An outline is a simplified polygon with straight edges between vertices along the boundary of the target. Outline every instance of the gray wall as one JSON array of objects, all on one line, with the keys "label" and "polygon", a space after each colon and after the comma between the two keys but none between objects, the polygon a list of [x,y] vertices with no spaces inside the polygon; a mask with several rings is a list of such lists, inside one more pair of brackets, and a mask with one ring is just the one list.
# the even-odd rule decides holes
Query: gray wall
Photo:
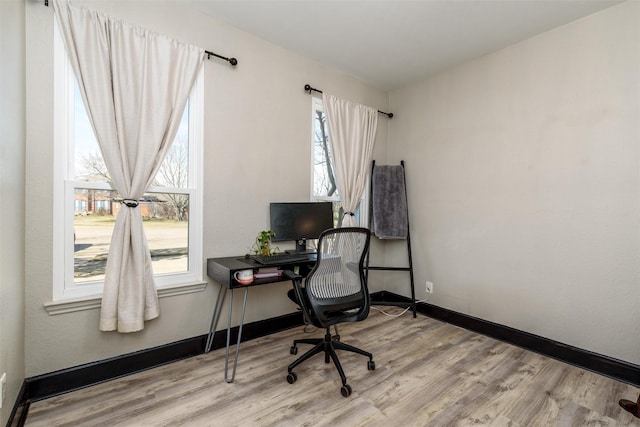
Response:
[{"label": "gray wall", "polygon": [[[640,295],[639,290],[640,220],[639,151],[640,131],[640,3],[631,0],[390,93],[390,108],[396,115],[389,127],[389,161],[407,160],[410,209],[419,295],[424,297],[424,281],[436,283],[431,303],[636,364],[640,363]],[[399,248],[386,253],[388,260],[402,257]],[[391,281],[385,286],[392,291],[395,286]]]},{"label": "gray wall", "polygon": [[[245,254],[259,231],[268,228],[268,205],[270,201],[309,200],[311,165],[311,97],[302,90],[305,83],[339,94],[345,98],[384,110],[388,108],[388,94],[359,81],[215,21],[176,2],[154,2],[152,7],[148,1],[106,2],[89,2],[92,7],[124,20],[225,55],[238,57],[239,65],[236,69],[217,59],[205,63],[204,196],[204,258]],[[52,59],[53,9],[29,2],[27,6],[27,107],[26,220],[28,224],[26,254],[26,373],[28,377],[204,334],[208,329],[217,286],[210,285],[202,292],[162,298],[160,318],[147,323],[143,332],[130,334],[107,333],[98,331],[99,310],[95,309],[49,316],[42,305],[52,300],[52,204],[53,112]],[[285,297],[289,283],[250,290],[246,320],[250,322],[294,312],[296,307]],[[375,155],[379,159],[386,154],[387,122],[381,119]],[[227,327],[225,320],[221,319],[219,328]]]},{"label": "gray wall", "polygon": [[2,0],[0,4],[0,213],[0,374],[7,373],[6,395],[0,414],[0,423],[5,426],[25,375],[24,351],[24,195],[25,87],[25,35],[25,6],[22,0]]}]

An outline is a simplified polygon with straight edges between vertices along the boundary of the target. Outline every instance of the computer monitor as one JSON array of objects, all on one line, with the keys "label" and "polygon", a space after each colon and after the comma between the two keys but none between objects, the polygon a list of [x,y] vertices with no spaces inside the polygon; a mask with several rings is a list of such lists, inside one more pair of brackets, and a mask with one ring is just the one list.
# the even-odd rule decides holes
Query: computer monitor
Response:
[{"label": "computer monitor", "polygon": [[270,204],[270,228],[275,234],[272,241],[296,241],[295,253],[311,253],[315,251],[306,249],[306,239],[317,239],[324,230],[334,227],[333,216],[333,204],[330,202],[274,202]]}]

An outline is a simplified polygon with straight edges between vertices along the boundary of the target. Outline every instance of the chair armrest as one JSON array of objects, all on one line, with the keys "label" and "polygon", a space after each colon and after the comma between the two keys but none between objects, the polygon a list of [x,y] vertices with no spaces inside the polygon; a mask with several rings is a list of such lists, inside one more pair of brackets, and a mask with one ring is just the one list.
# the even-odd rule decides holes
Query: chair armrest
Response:
[{"label": "chair armrest", "polygon": [[283,274],[292,280],[293,284],[293,289],[295,296],[296,300],[295,302],[299,305],[305,320],[305,324],[314,324],[312,317],[310,304],[306,295],[306,290],[303,286],[303,276],[297,274],[292,271],[288,270],[284,270]]},{"label": "chair armrest", "polygon": [[285,275],[290,279],[293,280],[301,280],[303,277],[301,275],[297,274],[290,270],[284,270],[283,273]]}]

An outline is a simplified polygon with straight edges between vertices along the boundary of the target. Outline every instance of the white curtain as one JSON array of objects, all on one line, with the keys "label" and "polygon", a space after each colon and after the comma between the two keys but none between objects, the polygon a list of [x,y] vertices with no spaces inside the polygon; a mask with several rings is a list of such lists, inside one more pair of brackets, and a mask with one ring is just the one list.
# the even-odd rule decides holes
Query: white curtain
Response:
[{"label": "white curtain", "polygon": [[148,31],[111,18],[84,7],[72,5],[65,0],[53,0],[54,8],[89,117],[115,188],[125,200],[118,214],[112,236],[106,269],[99,330],[107,331],[132,332],[144,329],[144,321],[159,317],[159,304],[153,277],[150,255],[137,202],[153,180],[175,136],[191,89],[204,60],[204,50]]},{"label": "white curtain", "polygon": [[323,103],[326,116],[329,136],[331,144],[337,185],[345,213],[342,223],[344,227],[355,226],[357,225],[353,214],[366,186],[367,177],[371,162],[377,127],[378,113],[376,109],[341,99],[323,92]]}]

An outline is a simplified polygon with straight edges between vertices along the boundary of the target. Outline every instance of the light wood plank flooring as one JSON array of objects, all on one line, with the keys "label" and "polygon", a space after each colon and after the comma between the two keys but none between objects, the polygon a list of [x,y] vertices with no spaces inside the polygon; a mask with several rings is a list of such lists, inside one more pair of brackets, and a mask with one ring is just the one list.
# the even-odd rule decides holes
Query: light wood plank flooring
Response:
[{"label": "light wood plank flooring", "polygon": [[[409,313],[395,319],[373,310],[367,321],[340,326],[341,340],[373,352],[376,371],[368,371],[365,357],[349,353],[338,352],[354,394],[345,399],[340,393],[340,379],[332,363],[326,365],[322,356],[317,356],[297,368],[298,381],[292,385],[286,382],[287,365],[297,357],[288,353],[292,340],[304,336],[321,336],[323,331],[305,334],[301,327],[242,343],[235,383],[228,384],[223,381],[224,348],[196,357],[32,404],[26,422],[27,426],[419,426],[487,425],[494,426],[613,426],[640,425],[640,421],[621,409],[617,403],[620,398],[635,400],[640,390],[634,387],[421,315],[414,320]],[[387,312],[398,313],[400,308],[386,307]],[[300,346],[299,356],[310,346]]]}]

